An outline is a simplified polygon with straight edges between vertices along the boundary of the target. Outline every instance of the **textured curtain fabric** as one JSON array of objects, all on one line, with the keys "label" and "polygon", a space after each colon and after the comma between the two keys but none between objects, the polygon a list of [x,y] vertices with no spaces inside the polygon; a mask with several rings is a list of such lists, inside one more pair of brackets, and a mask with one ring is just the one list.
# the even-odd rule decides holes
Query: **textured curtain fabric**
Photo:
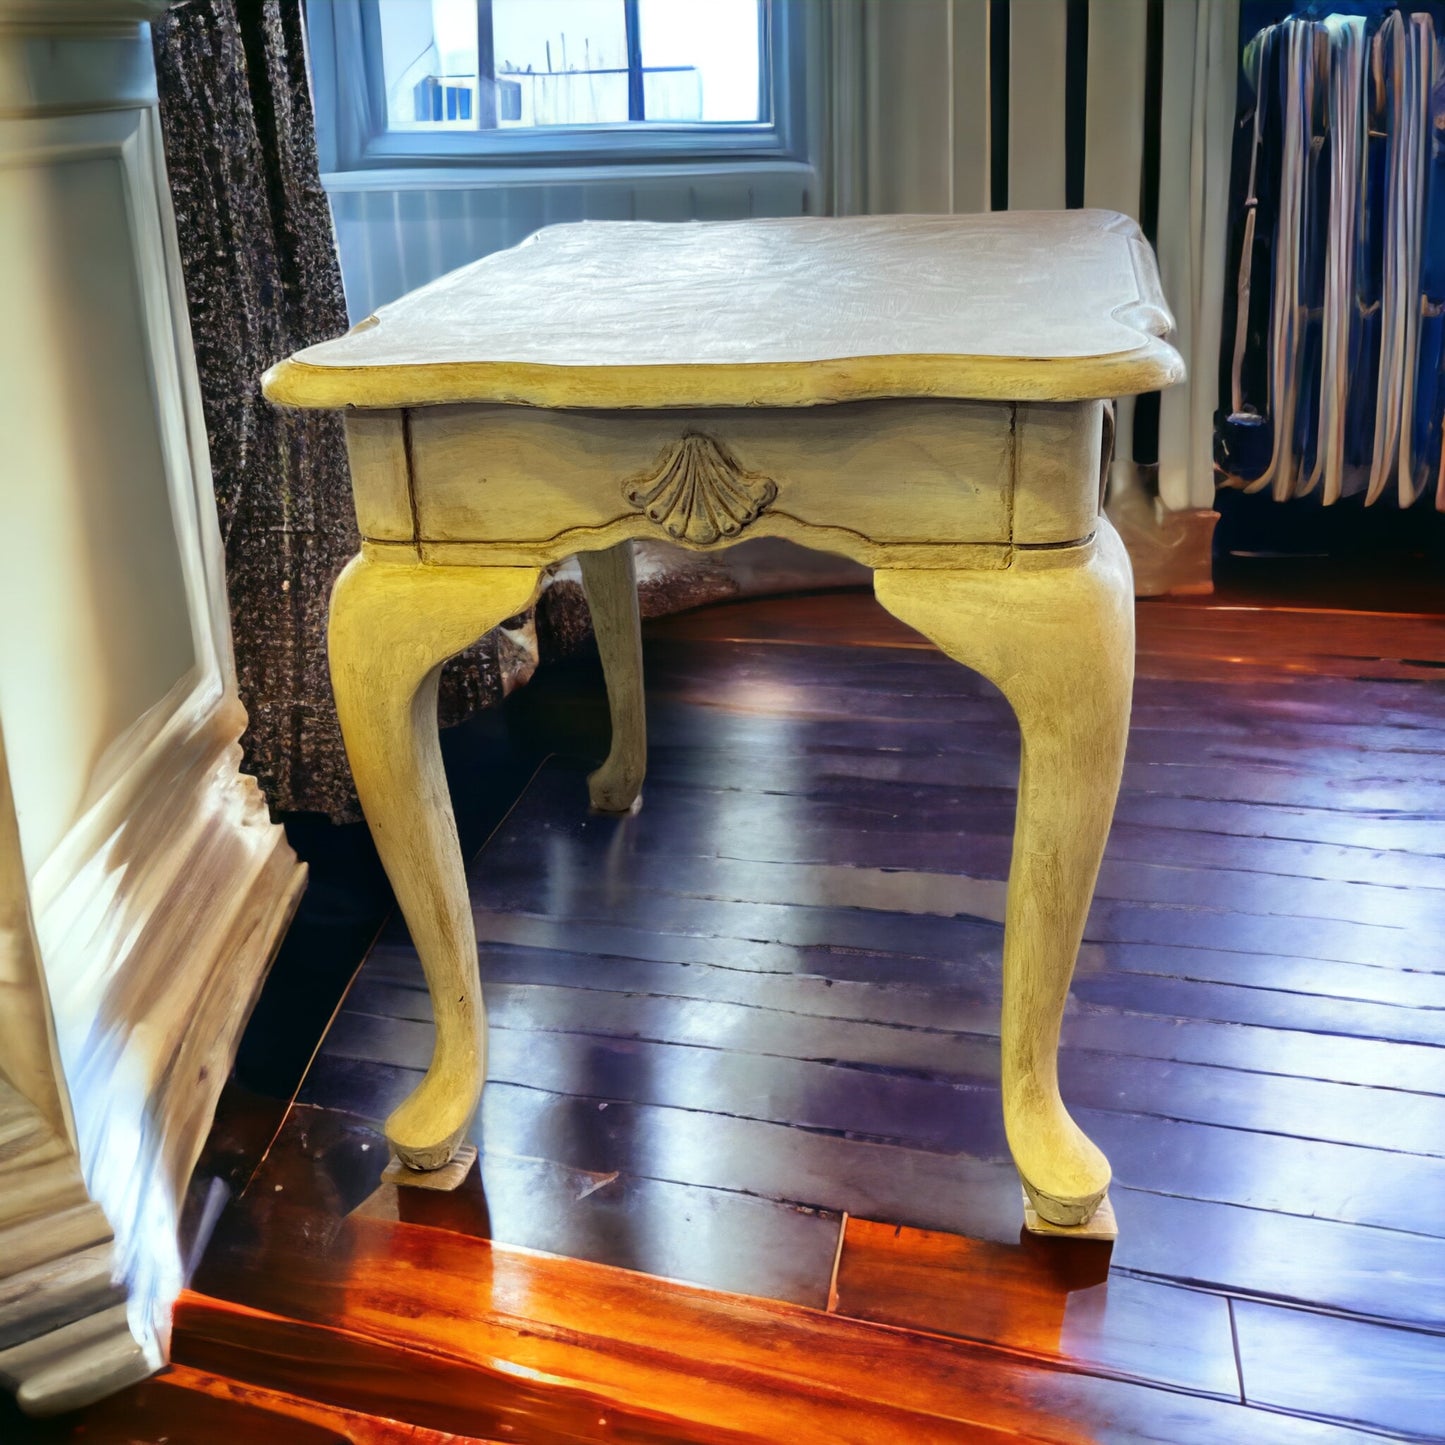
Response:
[{"label": "textured curtain fabric", "polygon": [[[225,552],[240,693],[249,713],[244,766],[258,778],[274,812],[320,811],[341,822],[359,817],[334,710],[325,656],[325,620],[331,582],[358,545],[341,420],[335,413],[278,411],[262,398],[258,380],[269,366],[294,351],[346,331],[346,313],[327,200],[319,182],[299,0],[185,0],[153,24],[162,124]],[[495,701],[529,674],[536,658],[530,617],[488,636],[447,668],[442,687],[442,719],[452,723]]]}]

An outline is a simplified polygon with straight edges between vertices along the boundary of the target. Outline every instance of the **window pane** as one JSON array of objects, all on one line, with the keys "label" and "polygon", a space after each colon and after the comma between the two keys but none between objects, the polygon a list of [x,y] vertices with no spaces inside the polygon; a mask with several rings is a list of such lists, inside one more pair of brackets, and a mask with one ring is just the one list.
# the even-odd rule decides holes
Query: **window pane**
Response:
[{"label": "window pane", "polygon": [[498,123],[502,126],[567,126],[625,123],[629,117],[628,56],[624,5],[621,0],[491,0],[498,97]]},{"label": "window pane", "polygon": [[760,0],[639,0],[640,39],[644,77],[645,114],[648,121],[755,122],[767,118],[760,113]]},{"label": "window pane", "polygon": [[626,124],[631,117],[630,91],[640,88],[643,118],[650,123],[755,122],[767,119],[760,97],[762,61],[759,37],[761,0],[635,0],[640,75],[629,76],[628,4],[623,0],[378,0],[388,131],[417,131],[576,127]]},{"label": "window pane", "polygon": [[477,8],[475,0],[378,0],[388,131],[476,129],[478,124],[477,93]]}]

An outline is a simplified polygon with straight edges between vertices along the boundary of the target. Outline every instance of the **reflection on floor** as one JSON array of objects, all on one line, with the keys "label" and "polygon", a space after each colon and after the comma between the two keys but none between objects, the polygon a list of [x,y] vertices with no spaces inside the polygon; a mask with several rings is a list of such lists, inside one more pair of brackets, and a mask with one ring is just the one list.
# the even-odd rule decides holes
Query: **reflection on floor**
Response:
[{"label": "reflection on floor", "polygon": [[1445,623],[1433,618],[1142,604],[1139,679],[1126,782],[1065,1027],[1064,1095],[1112,1160],[1120,1239],[1110,1246],[1021,1237],[1019,1185],[1006,1156],[996,1083],[999,931],[1017,765],[1017,730],[1001,696],[883,615],[865,595],[840,594],[716,607],[648,628],[650,770],[642,812],[622,820],[587,815],[582,772],[605,743],[597,678],[589,667],[557,667],[509,704],[547,761],[471,867],[492,1034],[480,1167],[453,1196],[381,1187],[383,1115],[415,1082],[430,1053],[427,997],[403,928],[393,922],[372,950],[267,1157],[222,1218],[176,1321],[176,1372],[88,1416],[86,1441],[152,1438],[143,1428],[205,1440],[830,1441],[1110,1440],[1316,1442],[1445,1438],[1445,740]]}]

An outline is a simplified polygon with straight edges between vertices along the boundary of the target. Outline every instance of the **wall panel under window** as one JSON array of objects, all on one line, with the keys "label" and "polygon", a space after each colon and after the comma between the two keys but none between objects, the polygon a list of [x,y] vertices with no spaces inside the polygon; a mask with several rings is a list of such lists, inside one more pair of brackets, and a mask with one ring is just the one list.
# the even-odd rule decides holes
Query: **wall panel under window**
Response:
[{"label": "wall panel under window", "polygon": [[406,292],[479,257],[516,244],[542,226],[580,220],[712,220],[807,214],[816,208],[817,177],[809,166],[773,166],[753,172],[661,172],[640,168],[588,178],[507,180],[470,176],[442,184],[418,184],[406,176],[374,178],[366,173],[328,178],[327,187],[333,211],[349,313],[353,323]]}]

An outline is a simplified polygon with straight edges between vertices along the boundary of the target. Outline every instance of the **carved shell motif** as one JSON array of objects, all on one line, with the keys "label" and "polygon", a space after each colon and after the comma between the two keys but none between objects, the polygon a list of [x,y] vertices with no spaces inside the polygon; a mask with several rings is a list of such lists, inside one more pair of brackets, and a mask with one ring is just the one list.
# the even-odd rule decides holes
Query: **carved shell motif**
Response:
[{"label": "carved shell motif", "polygon": [[759,473],[746,471],[721,443],[703,433],[689,432],[648,473],[623,482],[625,499],[662,527],[673,538],[701,546],[738,534],[771,504],[779,492],[773,480]]}]

